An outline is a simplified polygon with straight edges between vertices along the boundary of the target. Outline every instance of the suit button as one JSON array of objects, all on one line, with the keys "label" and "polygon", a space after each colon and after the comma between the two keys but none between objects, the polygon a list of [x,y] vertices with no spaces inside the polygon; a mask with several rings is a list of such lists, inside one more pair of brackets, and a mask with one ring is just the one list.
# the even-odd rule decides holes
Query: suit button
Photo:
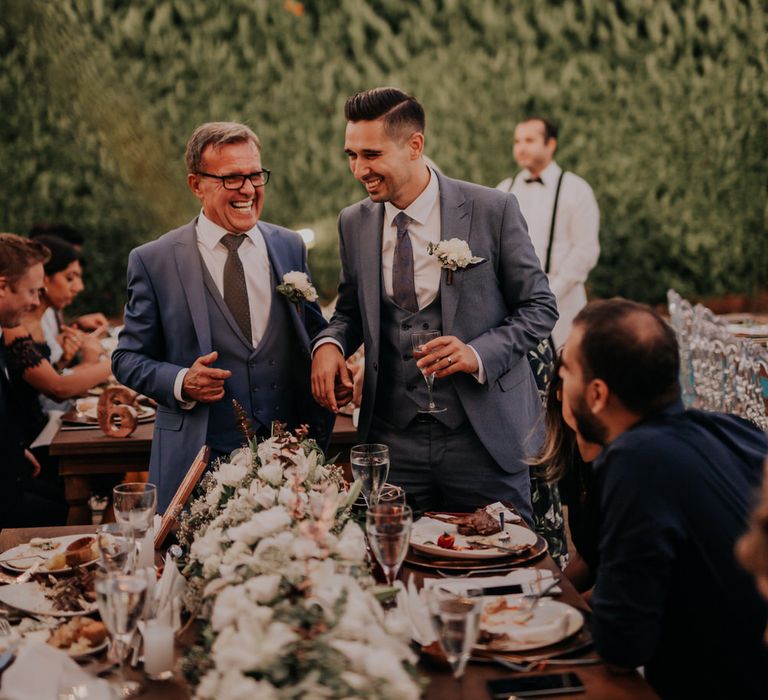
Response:
[{"label": "suit button", "polygon": [[423,323],[422,326],[423,329],[427,329],[429,328],[429,324],[427,323]]},{"label": "suit button", "polygon": [[410,330],[412,326],[409,324],[405,323],[403,324],[402,325],[402,329],[405,330]]},{"label": "suit button", "polygon": [[255,393],[258,392],[260,389],[260,387],[256,386],[251,390]]},{"label": "suit button", "polygon": [[256,408],[255,412],[258,413],[262,413],[263,409],[259,407],[260,408]]},{"label": "suit button", "polygon": [[278,384],[276,383],[272,383],[271,386],[272,389],[274,390],[278,389]]},{"label": "suit button", "polygon": [[402,359],[407,361],[407,360],[411,359],[412,356],[411,355],[406,353],[402,355]]},{"label": "suit button", "polygon": [[257,362],[252,360],[253,361],[249,361],[248,365],[251,367],[255,367],[257,364]]},{"label": "suit button", "polygon": [[378,366],[377,362],[373,362],[372,365],[374,371],[376,371],[378,370]]},{"label": "suit button", "polygon": [[279,406],[275,406],[274,409],[275,413],[276,412],[280,410],[280,407]]},{"label": "suit button", "polygon": [[275,360],[270,360],[269,363],[270,366],[275,366],[276,363]]},{"label": "suit button", "polygon": [[414,391],[416,387],[412,384],[410,384],[406,386],[406,390],[409,391]]}]

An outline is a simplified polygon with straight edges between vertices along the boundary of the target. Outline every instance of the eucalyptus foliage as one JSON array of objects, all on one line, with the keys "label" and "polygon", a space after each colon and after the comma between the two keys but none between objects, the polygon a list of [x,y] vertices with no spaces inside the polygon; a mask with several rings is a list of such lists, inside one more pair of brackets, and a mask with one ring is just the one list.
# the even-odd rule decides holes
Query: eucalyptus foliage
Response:
[{"label": "eucalyptus foliage", "polygon": [[263,163],[273,170],[263,218],[288,226],[317,225],[321,240],[310,261],[322,278],[320,293],[330,297],[338,265],[332,221],[340,208],[365,195],[347,170],[343,154],[343,101],[353,91],[376,85],[395,84],[417,96],[427,109],[427,152],[447,174],[492,186],[515,170],[510,147],[515,123],[527,113],[550,114],[562,124],[558,162],[591,182],[601,208],[602,259],[589,281],[595,295],[618,294],[658,302],[669,285],[686,294],[751,293],[768,285],[768,176],[765,165],[768,160],[768,13],[762,0],[318,0],[302,3],[292,0],[57,0],[5,0],[0,21],[0,164],[6,180],[0,196],[0,229],[22,232],[37,220],[64,220],[88,231],[88,303],[116,311],[123,301],[125,258],[130,248],[190,219],[199,206],[184,186],[183,146],[194,127],[206,120],[243,120],[253,126],[264,141]]}]

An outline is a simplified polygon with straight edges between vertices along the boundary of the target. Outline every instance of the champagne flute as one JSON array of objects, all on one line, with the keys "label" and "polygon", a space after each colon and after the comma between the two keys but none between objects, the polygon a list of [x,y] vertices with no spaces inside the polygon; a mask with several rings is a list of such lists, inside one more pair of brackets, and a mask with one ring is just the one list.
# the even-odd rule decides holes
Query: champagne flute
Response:
[{"label": "champagne flute", "polygon": [[461,691],[461,680],[469,657],[478,637],[482,607],[482,591],[478,589],[466,589],[460,592],[449,591],[436,586],[427,589],[427,599],[431,621],[441,647],[452,669]]},{"label": "champagne flute", "polygon": [[380,503],[369,508],[366,514],[366,530],[371,548],[385,575],[387,584],[392,586],[408,550],[411,529],[413,520],[411,507],[405,505]]},{"label": "champagne flute", "polygon": [[361,490],[368,506],[375,505],[378,500],[378,493],[381,485],[385,483],[388,475],[390,466],[389,451],[386,445],[373,443],[357,445],[351,448],[350,455],[351,469],[355,480],[360,480],[362,485]]},{"label": "champagne flute", "polygon": [[[437,330],[415,332],[411,334],[411,338],[414,358],[418,361],[425,353],[424,346],[429,342],[441,336],[441,331]],[[428,396],[428,407],[418,409],[418,413],[426,413],[430,414],[444,412],[448,409],[436,405],[433,398],[433,388],[435,377],[435,371],[429,372],[425,367],[421,372],[427,386]]]},{"label": "champagne flute", "polygon": [[119,698],[131,698],[143,690],[140,683],[125,679],[124,663],[128,645],[135,631],[145,603],[147,588],[147,580],[142,576],[136,576],[115,572],[109,572],[96,577],[95,586],[98,608],[103,622],[112,637],[114,652],[119,664],[119,682],[113,686]]},{"label": "champagne flute", "polygon": [[106,572],[116,572],[129,573],[133,567],[132,555],[135,550],[135,542],[132,532],[126,532],[119,523],[108,523],[100,526],[97,531],[97,544],[99,552],[99,563]]}]

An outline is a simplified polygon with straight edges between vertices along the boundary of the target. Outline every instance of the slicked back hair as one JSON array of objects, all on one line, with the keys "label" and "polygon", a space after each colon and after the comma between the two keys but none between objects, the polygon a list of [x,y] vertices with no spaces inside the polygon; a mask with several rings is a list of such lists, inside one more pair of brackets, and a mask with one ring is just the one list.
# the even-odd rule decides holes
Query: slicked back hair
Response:
[{"label": "slicked back hair", "polygon": [[197,173],[203,169],[203,153],[206,147],[211,146],[215,149],[228,144],[245,143],[252,142],[261,153],[261,143],[257,135],[246,125],[233,122],[209,122],[197,127],[188,141],[185,152],[185,161],[188,173]]},{"label": "slicked back hair", "polygon": [[583,333],[577,353],[587,382],[597,378],[603,380],[613,394],[617,396],[626,408],[642,417],[652,415],[680,398],[679,374],[680,370],[679,348],[674,331],[659,315],[648,306],[620,298],[589,302],[574,319],[574,324],[582,327]]},{"label": "slicked back hair", "polygon": [[543,123],[544,127],[544,141],[545,143],[552,139],[558,139],[559,128],[557,124],[552,120],[548,118],[535,115],[529,115],[519,123],[527,123],[533,121],[538,121]]},{"label": "slicked back hair", "polygon": [[46,263],[50,257],[50,251],[40,242],[8,233],[1,233],[0,238],[0,276],[7,277],[12,287],[18,280],[26,274],[27,270],[37,263]]},{"label": "slicked back hair", "polygon": [[385,132],[392,140],[403,141],[416,132],[424,133],[426,123],[424,110],[416,99],[399,89],[391,87],[379,87],[357,93],[348,98],[344,107],[345,119],[350,122],[372,121],[382,118]]}]

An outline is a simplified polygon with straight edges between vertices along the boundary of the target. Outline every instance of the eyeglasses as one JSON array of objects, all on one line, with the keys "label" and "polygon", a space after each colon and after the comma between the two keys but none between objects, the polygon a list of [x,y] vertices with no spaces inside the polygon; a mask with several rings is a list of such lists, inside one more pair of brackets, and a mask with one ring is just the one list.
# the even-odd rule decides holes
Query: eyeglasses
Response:
[{"label": "eyeglasses", "polygon": [[250,180],[251,184],[256,188],[265,186],[268,182],[270,178],[271,171],[267,169],[261,169],[263,170],[248,174],[238,174],[218,175],[202,172],[198,172],[195,174],[206,177],[220,180],[224,188],[228,190],[238,190],[244,187],[246,179]]}]

